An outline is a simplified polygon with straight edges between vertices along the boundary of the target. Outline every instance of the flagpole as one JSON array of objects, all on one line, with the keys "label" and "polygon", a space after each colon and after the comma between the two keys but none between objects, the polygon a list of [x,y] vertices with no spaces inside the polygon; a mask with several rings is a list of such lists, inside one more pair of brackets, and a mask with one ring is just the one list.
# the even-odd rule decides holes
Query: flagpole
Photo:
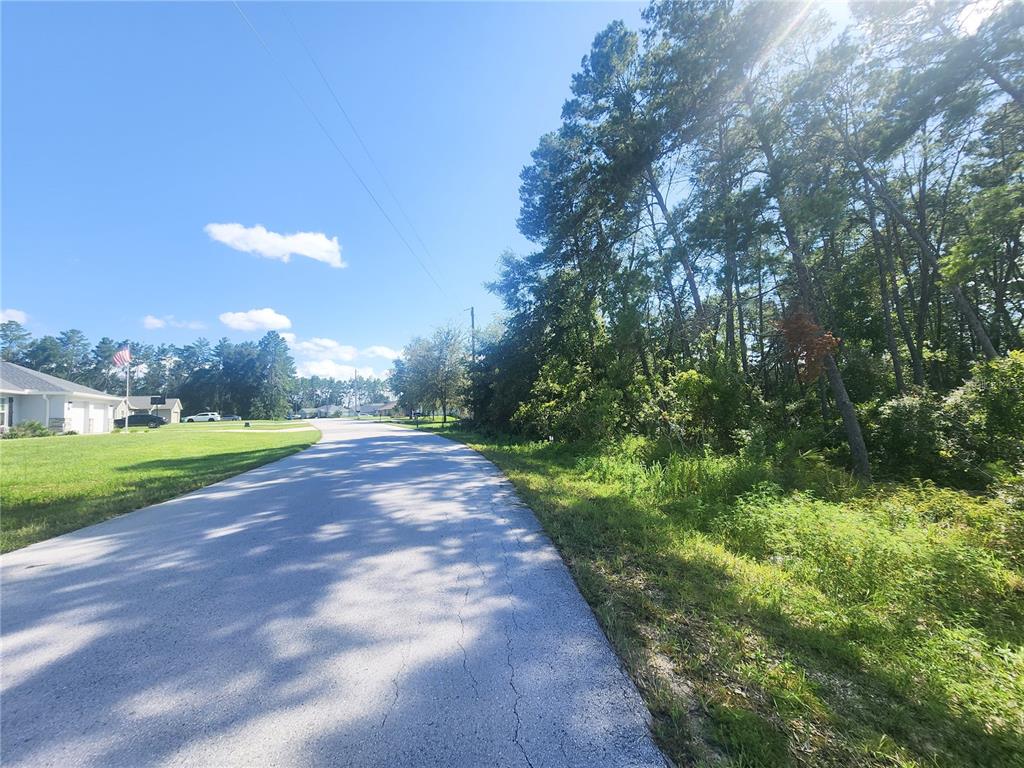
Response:
[{"label": "flagpole", "polygon": [[128,435],[129,427],[129,417],[131,409],[129,404],[130,390],[130,344],[125,347],[128,351],[128,360],[126,364],[126,387],[125,410],[125,420],[123,432]]}]

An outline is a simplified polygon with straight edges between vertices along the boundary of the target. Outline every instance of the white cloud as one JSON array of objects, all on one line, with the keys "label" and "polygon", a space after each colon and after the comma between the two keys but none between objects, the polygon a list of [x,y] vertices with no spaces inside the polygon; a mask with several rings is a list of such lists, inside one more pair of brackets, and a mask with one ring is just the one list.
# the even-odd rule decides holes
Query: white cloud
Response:
[{"label": "white cloud", "polygon": [[275,311],[271,308],[264,308],[260,309],[254,309],[244,312],[226,312],[219,315],[220,321],[225,325],[236,330],[246,331],[263,330],[279,330],[291,327],[291,322],[288,317]]},{"label": "white cloud", "polygon": [[393,348],[383,345],[372,345],[362,350],[360,354],[365,357],[378,358],[383,358],[393,360],[402,357],[402,352]]},{"label": "white cloud", "polygon": [[365,364],[365,358],[386,358],[393,359],[401,354],[389,346],[375,345],[360,349],[352,345],[343,344],[334,339],[323,337],[313,337],[306,339],[299,339],[295,333],[287,332],[282,334],[296,359],[296,368],[299,376],[318,376],[339,379],[349,379],[357,374],[363,377],[379,377],[387,373],[378,371],[373,366]]},{"label": "white cloud", "polygon": [[0,322],[7,322],[12,321],[21,324],[27,323],[29,318],[28,314],[23,311],[15,309],[2,309],[0,312]]},{"label": "white cloud", "polygon": [[329,238],[324,233],[312,232],[301,232],[285,235],[270,231],[261,225],[250,227],[237,223],[209,223],[204,229],[211,239],[223,243],[236,250],[259,255],[268,258],[288,262],[292,255],[304,256],[330,265],[336,268],[344,268],[346,264],[341,257],[341,248],[337,237]]},{"label": "white cloud", "polygon": [[344,345],[332,339],[320,337],[315,337],[308,340],[293,342],[292,347],[296,353],[310,357],[316,357],[347,362],[354,360],[359,351],[353,346]]},{"label": "white cloud", "polygon": [[297,363],[296,367],[298,375],[303,377],[316,376],[338,379],[351,379],[356,374],[364,378],[369,378],[377,375],[372,367],[366,366],[355,366],[324,359],[325,360],[308,360]]},{"label": "white cloud", "polygon": [[199,321],[185,321],[176,319],[174,315],[166,315],[159,317],[148,313],[141,321],[145,329],[159,329],[169,326],[175,328],[179,328],[197,330],[205,328],[205,324]]}]

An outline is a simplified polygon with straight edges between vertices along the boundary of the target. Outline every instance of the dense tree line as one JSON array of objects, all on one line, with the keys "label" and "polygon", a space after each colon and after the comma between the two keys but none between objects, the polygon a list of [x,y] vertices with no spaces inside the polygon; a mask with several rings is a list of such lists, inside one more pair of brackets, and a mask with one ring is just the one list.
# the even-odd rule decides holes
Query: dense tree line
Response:
[{"label": "dense tree line", "polygon": [[133,393],[181,398],[186,413],[208,410],[238,414],[247,418],[276,418],[301,408],[333,404],[344,405],[383,399],[386,390],[381,379],[357,377],[347,382],[321,377],[296,378],[295,366],[284,338],[272,330],[257,342],[234,343],[223,337],[215,345],[203,337],[183,346],[150,344],[104,337],[92,346],[80,330],[71,329],[54,336],[34,337],[19,323],[11,321],[0,324],[0,341],[4,360],[114,394],[124,394],[124,371],[114,366],[112,359],[117,350],[129,345],[132,354],[131,373]]},{"label": "dense tree line", "polygon": [[293,410],[298,411],[304,408],[315,408],[332,405],[355,409],[361,404],[384,402],[389,394],[385,380],[374,377],[364,377],[357,374],[352,379],[344,380],[316,376],[296,378],[294,386],[288,396]]},{"label": "dense tree line", "polygon": [[598,35],[574,78],[559,130],[543,137],[522,177],[520,229],[538,248],[527,256],[505,255],[493,287],[508,311],[505,333],[486,347],[474,373],[473,407],[478,419],[498,426],[567,437],[599,437],[617,432],[658,433],[735,448],[752,429],[776,435],[802,433],[839,456],[862,477],[871,474],[869,451],[880,456],[873,418],[885,404],[900,401],[912,409],[962,385],[979,361],[1000,359],[1023,344],[1024,290],[1021,243],[1024,224],[1024,38],[1020,3],[852,3],[854,23],[837,35],[810,3],[655,2],[646,9],[640,33],[615,22]]}]

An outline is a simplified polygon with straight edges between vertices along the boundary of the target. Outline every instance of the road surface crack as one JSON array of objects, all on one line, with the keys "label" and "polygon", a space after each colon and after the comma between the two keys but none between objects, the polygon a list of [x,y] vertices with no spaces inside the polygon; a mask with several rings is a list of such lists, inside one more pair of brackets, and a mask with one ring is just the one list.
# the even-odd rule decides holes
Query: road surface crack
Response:
[{"label": "road surface crack", "polygon": [[[480,694],[477,679],[470,668],[468,653],[463,642],[466,630],[464,617],[463,613],[468,604],[471,585],[466,583],[462,603],[456,612],[460,623],[460,633],[457,643],[462,653],[463,665],[464,670],[472,682],[475,697],[479,700]],[[479,569],[479,560],[476,551],[475,537],[477,532],[473,530],[470,535],[470,550],[473,554],[474,559]],[[463,581],[462,565],[460,565],[456,582],[461,585]]]},{"label": "road surface crack", "polygon": [[390,705],[385,713],[381,722],[381,729],[383,730],[389,717],[396,707],[400,693],[400,681],[407,666],[411,648],[412,640],[411,636],[407,638],[403,651],[400,666],[394,677],[392,678],[391,683],[394,690],[392,700]]},{"label": "road surface crack", "polygon": [[[513,661],[513,646],[512,633],[509,628],[509,622],[504,622],[507,650],[506,661],[510,671],[509,684],[514,694],[513,707],[514,722],[513,740],[529,768],[533,768],[533,764],[520,738],[522,723],[519,706],[523,696],[516,685],[516,670]],[[509,553],[503,538],[499,542],[503,553],[504,573],[507,588],[511,622],[517,633],[521,631],[518,621],[515,605],[515,597],[511,574],[511,569]],[[502,515],[500,518],[504,524],[509,525],[510,521]]]}]

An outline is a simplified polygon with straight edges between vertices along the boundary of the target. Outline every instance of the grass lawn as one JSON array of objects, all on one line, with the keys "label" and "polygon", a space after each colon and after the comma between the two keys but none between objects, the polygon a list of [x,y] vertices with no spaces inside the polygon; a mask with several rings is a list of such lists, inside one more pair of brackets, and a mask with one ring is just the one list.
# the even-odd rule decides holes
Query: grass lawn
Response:
[{"label": "grass lawn", "polygon": [[190,491],[301,450],[320,439],[318,430],[280,432],[284,427],[309,426],[299,422],[254,422],[254,427],[243,433],[225,432],[222,425],[241,428],[244,422],[167,425],[153,430],[131,428],[131,434],[44,437],[0,441],[0,551],[6,552]]},{"label": "grass lawn", "polygon": [[765,462],[733,456],[651,455],[651,445],[638,440],[599,449],[547,443],[522,443],[466,431],[426,426],[476,448],[503,469],[535,512],[571,568],[580,587],[637,682],[655,718],[655,732],[664,749],[680,765],[775,766],[925,766],[1007,768],[1024,766],[1024,508],[1020,496],[1003,499],[922,485],[897,484],[862,488],[841,473],[820,465],[784,472]]},{"label": "grass lawn", "polygon": [[[296,420],[279,421],[261,420],[249,420],[250,427],[245,428],[246,420],[240,421],[223,421],[168,424],[158,428],[162,431],[230,430],[241,429],[249,429],[254,431],[311,428],[310,424],[306,421]],[[147,427],[131,427],[129,431],[148,431]]]}]

